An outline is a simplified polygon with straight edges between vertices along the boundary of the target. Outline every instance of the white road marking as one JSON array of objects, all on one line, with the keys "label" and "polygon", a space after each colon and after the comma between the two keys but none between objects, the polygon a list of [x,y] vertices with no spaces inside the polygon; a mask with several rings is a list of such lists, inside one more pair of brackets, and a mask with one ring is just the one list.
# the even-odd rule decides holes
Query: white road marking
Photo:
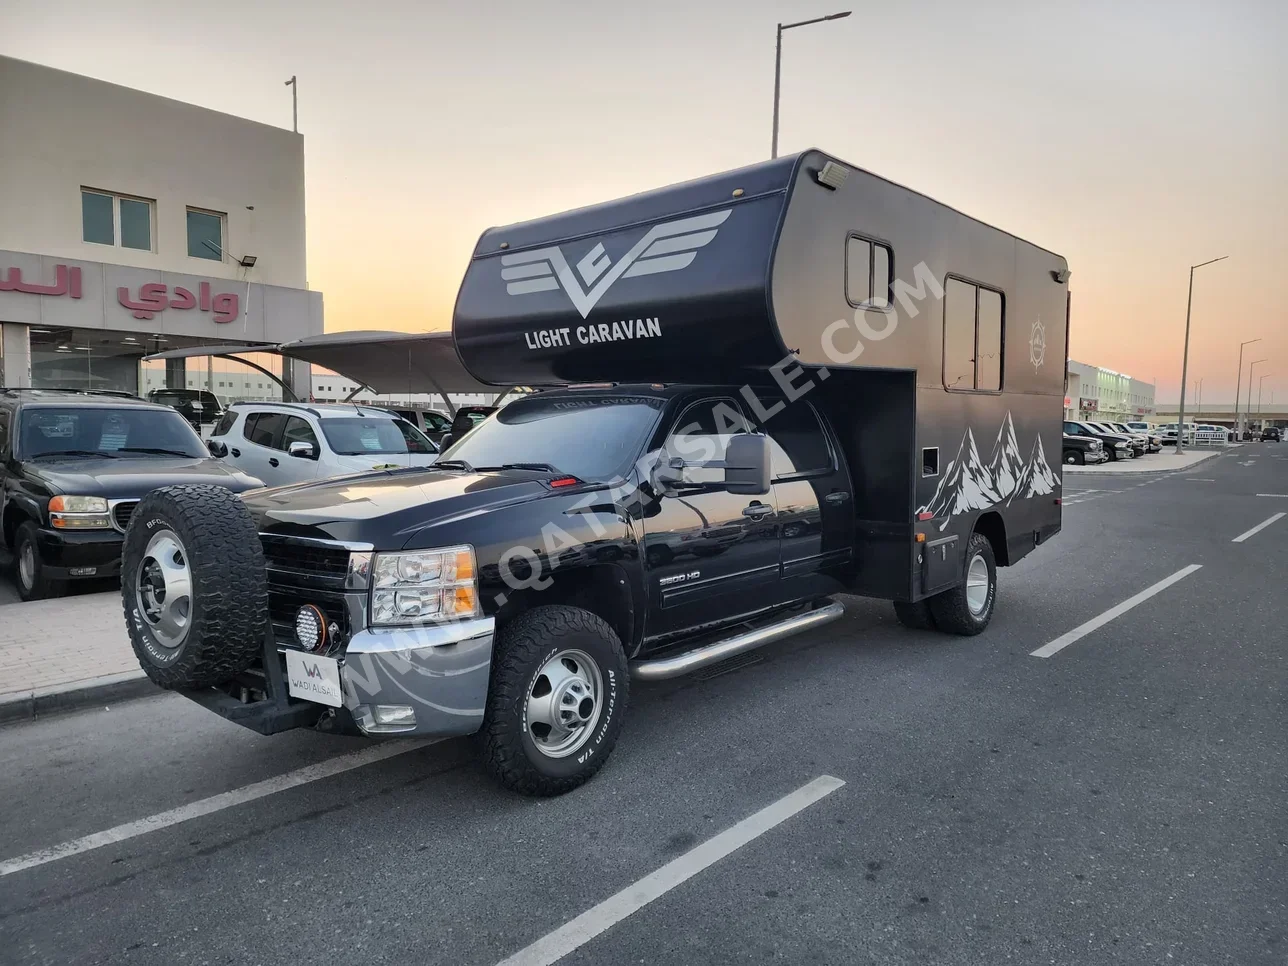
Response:
[{"label": "white road marking", "polygon": [[550,966],[648,904],[846,784],[838,778],[823,775],[706,841],[504,960],[498,966]]},{"label": "white road marking", "polygon": [[1200,569],[1203,565],[1190,565],[1159,582],[1032,652],[1030,656],[1048,658],[1126,613],[1135,607]]},{"label": "white road marking", "polygon": [[1194,482],[1214,482],[1217,480],[1210,478],[1185,478],[1189,481]]},{"label": "white road marking", "polygon": [[1241,543],[1288,515],[1288,513],[1281,512],[1275,514],[1266,520],[1249,530],[1233,539],[1232,542]]},{"label": "white road marking", "polygon": [[293,788],[336,775],[376,762],[421,749],[440,740],[427,738],[376,744],[356,752],[342,755],[271,778],[206,798],[157,814],[11,859],[0,861],[0,878],[5,876],[136,837]]},{"label": "white road marking", "polygon": [[1276,498],[1288,498],[1288,494],[1263,493],[1259,493],[1255,495],[1259,497]]}]

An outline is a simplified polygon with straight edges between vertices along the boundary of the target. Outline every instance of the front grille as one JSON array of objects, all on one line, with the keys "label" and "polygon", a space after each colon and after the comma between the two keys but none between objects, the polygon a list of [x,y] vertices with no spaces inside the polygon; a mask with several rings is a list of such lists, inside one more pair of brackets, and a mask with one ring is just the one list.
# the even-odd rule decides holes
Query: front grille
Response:
[{"label": "front grille", "polygon": [[127,530],[130,520],[139,501],[124,501],[116,504],[112,510],[112,518],[115,528],[123,532]]},{"label": "front grille", "polygon": [[350,551],[344,548],[298,543],[269,538],[261,538],[266,564],[270,570],[283,570],[303,574],[315,574],[333,577],[344,577],[348,571]]}]

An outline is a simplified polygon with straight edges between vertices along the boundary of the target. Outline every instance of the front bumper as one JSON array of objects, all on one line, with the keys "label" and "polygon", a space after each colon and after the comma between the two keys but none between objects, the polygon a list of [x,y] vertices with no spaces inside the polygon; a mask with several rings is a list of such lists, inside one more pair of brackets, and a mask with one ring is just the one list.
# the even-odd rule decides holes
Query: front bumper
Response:
[{"label": "front bumper", "polygon": [[40,528],[36,541],[45,575],[57,580],[88,578],[114,577],[120,575],[123,534],[113,529],[83,530],[62,530],[50,528]]},{"label": "front bumper", "polygon": [[[484,617],[470,620],[408,628],[366,629],[356,632],[346,646],[340,673],[345,706],[363,735],[389,735],[454,736],[474,733],[481,728],[490,678],[495,628],[495,618]],[[377,721],[377,708],[411,707],[415,722],[388,724]]]}]

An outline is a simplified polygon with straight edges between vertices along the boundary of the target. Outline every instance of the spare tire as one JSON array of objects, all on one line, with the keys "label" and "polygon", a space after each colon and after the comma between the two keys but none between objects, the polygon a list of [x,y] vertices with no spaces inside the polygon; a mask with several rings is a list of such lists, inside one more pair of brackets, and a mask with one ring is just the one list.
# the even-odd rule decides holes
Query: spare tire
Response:
[{"label": "spare tire", "polygon": [[269,622],[264,557],[254,518],[240,499],[226,488],[210,485],[178,485],[156,489],[143,498],[132,515],[124,541],[121,580],[126,625],[135,654],[148,678],[165,689],[200,688],[226,683],[251,666],[262,653]]}]

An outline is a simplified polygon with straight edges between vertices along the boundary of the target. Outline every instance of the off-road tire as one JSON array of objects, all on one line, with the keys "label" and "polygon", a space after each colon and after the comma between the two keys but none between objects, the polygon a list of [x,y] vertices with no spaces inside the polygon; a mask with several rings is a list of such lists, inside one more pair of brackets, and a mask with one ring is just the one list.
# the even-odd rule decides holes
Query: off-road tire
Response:
[{"label": "off-road tire", "polygon": [[[24,601],[33,601],[61,597],[66,591],[66,582],[48,577],[40,554],[37,525],[30,521],[25,521],[17,528],[14,541],[14,558],[13,567],[14,581],[20,597]],[[33,572],[30,586],[25,585],[21,575],[21,561],[27,545],[30,545],[33,561]]]},{"label": "off-road tire", "polygon": [[[176,485],[153,490],[136,507],[124,540],[121,582],[126,625],[135,654],[149,679],[166,689],[210,687],[229,681],[251,666],[262,653],[269,621],[264,557],[255,522],[242,501],[227,488],[211,485]],[[161,644],[139,612],[136,594],[137,576],[152,534],[165,527],[182,541],[191,578],[192,592],[187,637],[173,649]]]},{"label": "off-road tire", "polygon": [[1077,450],[1066,450],[1064,453],[1064,463],[1068,465],[1085,465],[1085,458],[1082,452]]},{"label": "off-road tire", "polygon": [[[588,610],[566,605],[543,605],[524,612],[499,630],[494,650],[490,685],[481,736],[484,760],[490,772],[508,788],[523,795],[547,797],[565,794],[586,782],[604,765],[618,738],[625,717],[629,692],[629,669],[621,643],[611,626]],[[527,726],[527,699],[541,669],[559,651],[568,649],[582,650],[598,664],[603,686],[600,715],[592,738],[574,754],[564,758],[550,758],[538,750]]]},{"label": "off-road tire", "polygon": [[929,600],[924,599],[915,603],[899,601],[894,601],[893,606],[897,618],[902,625],[912,630],[936,630],[936,624],[930,609]]},{"label": "off-road tire", "polygon": [[[990,541],[980,533],[973,533],[967,544],[961,582],[958,586],[928,599],[930,611],[939,630],[950,633],[968,636],[977,635],[987,628],[995,609],[997,592],[997,572],[995,556]],[[971,562],[977,556],[982,557],[986,565],[989,580],[987,601],[981,613],[977,615],[972,612],[968,602],[966,584]]]}]

